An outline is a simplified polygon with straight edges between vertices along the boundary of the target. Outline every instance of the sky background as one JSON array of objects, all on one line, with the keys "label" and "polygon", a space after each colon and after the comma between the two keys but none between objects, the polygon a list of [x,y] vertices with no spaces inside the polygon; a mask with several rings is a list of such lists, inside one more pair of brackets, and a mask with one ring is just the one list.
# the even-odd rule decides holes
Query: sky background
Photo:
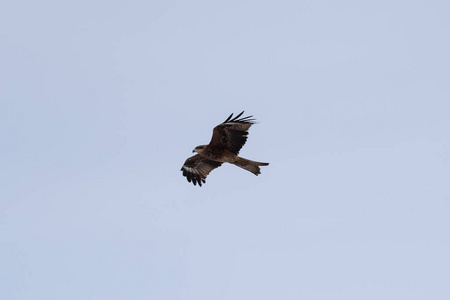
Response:
[{"label": "sky background", "polygon": [[[331,299],[408,299],[450,299],[450,38],[449,1],[140,1],[6,1],[0,10],[0,298],[5,300],[152,299]],[[241,152],[242,157],[270,163],[258,177],[230,164],[213,171],[202,188],[188,183],[179,170],[196,145],[209,143],[213,127],[243,109],[260,122],[250,129],[249,139]]]}]

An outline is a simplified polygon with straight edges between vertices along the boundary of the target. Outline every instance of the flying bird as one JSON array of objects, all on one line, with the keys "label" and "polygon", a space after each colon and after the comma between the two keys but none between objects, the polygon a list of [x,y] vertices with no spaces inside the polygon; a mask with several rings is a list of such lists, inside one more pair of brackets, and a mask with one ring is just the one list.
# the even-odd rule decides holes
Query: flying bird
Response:
[{"label": "flying bird", "polygon": [[196,152],[197,154],[187,159],[181,169],[187,180],[195,185],[198,183],[200,187],[204,183],[207,176],[211,171],[219,167],[224,163],[230,163],[249,171],[256,175],[260,174],[260,166],[266,166],[270,163],[255,162],[238,156],[240,150],[244,145],[247,140],[248,130],[255,123],[251,116],[240,118],[244,111],[233,118],[233,113],[225,121],[214,128],[212,139],[208,145],[201,145],[194,148],[193,153]]}]

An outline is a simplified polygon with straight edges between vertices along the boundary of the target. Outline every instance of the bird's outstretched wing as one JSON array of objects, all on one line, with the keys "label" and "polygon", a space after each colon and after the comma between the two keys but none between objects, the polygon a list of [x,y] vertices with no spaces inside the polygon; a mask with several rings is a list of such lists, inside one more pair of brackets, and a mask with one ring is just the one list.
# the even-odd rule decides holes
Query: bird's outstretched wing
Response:
[{"label": "bird's outstretched wing", "polygon": [[237,155],[247,140],[248,130],[254,123],[255,120],[251,116],[239,118],[244,112],[244,111],[239,114],[233,118],[233,113],[221,124],[215,127],[213,131],[213,135],[208,148],[216,150],[223,150],[228,149]]},{"label": "bird's outstretched wing", "polygon": [[209,160],[197,154],[187,159],[181,169],[183,176],[187,177],[188,182],[192,182],[195,186],[198,183],[200,187],[204,183],[207,176],[210,172],[216,168],[220,167],[223,163]]}]

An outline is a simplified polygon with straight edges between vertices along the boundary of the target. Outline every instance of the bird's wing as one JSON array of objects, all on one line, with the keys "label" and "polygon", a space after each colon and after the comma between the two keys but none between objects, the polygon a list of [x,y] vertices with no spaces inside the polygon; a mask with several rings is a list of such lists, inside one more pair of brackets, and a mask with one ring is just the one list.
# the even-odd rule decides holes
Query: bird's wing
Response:
[{"label": "bird's wing", "polygon": [[187,177],[188,182],[192,182],[195,186],[198,183],[200,187],[204,183],[207,176],[210,172],[216,168],[220,167],[223,163],[209,160],[197,154],[187,159],[181,169],[183,176]]},{"label": "bird's wing", "polygon": [[255,125],[254,119],[251,118],[254,116],[239,118],[244,112],[244,111],[233,118],[233,113],[221,124],[215,127],[213,131],[213,135],[208,148],[219,150],[223,150],[228,149],[237,155],[247,140],[248,130],[254,123]]}]

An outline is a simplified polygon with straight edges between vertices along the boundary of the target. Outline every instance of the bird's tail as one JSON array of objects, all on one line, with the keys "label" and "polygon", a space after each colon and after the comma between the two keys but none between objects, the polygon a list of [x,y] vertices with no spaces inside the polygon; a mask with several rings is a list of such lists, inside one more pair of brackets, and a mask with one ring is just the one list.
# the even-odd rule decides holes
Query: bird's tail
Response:
[{"label": "bird's tail", "polygon": [[244,158],[238,157],[236,161],[234,163],[235,165],[240,167],[251,172],[256,175],[260,174],[260,166],[265,166],[269,165],[269,163],[265,163],[253,161],[249,160]]}]

